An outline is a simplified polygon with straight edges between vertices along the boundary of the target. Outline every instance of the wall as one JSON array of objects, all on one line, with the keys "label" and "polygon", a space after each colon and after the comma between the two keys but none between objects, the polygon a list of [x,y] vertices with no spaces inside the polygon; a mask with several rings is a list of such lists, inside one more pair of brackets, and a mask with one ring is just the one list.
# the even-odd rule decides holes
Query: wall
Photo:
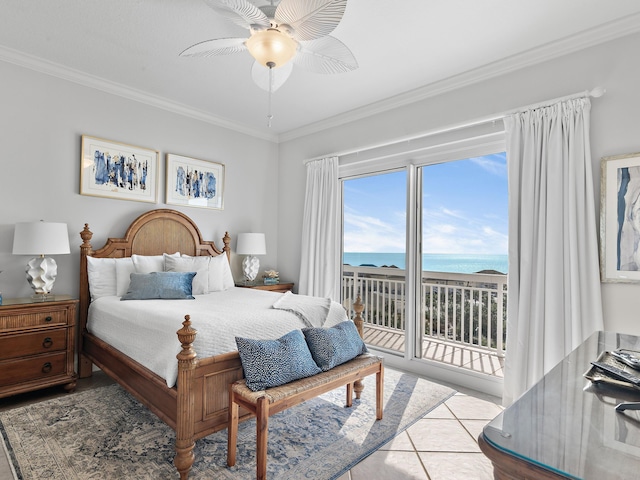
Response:
[{"label": "wall", "polygon": [[[0,271],[0,288],[5,298],[32,295],[25,277],[25,266],[30,257],[12,255],[14,223],[43,220],[67,223],[72,254],[54,256],[58,264],[58,276],[53,293],[77,295],[78,283],[80,232],[86,222],[94,233],[92,245],[100,248],[108,237],[121,237],[130,223],[140,214],[155,208],[176,208],[196,221],[205,240],[213,240],[222,248],[222,237],[227,230],[232,236],[231,248],[235,249],[235,234],[247,231],[260,231],[266,234],[268,255],[260,258],[262,267],[276,266],[277,256],[277,201],[272,194],[274,185],[278,184],[277,144],[242,134],[7,63],[0,62],[0,106],[0,163]],[[85,134],[160,151],[159,204],[109,199],[79,195],[81,138]],[[224,163],[226,167],[224,202],[224,210],[168,206],[164,204],[165,153],[174,153],[199,159]],[[232,256],[232,268],[236,279],[241,279],[240,258]]]},{"label": "wall", "polygon": [[[353,149],[470,120],[602,85],[608,90],[603,98],[593,99],[591,133],[597,206],[599,202],[599,163],[602,156],[640,151],[638,112],[640,108],[640,64],[634,59],[640,46],[640,35],[635,34],[370,117],[277,145],[0,61],[0,106],[0,165],[0,289],[6,298],[31,294],[23,274],[28,257],[11,255],[14,223],[41,219],[68,223],[72,255],[55,257],[60,267],[55,293],[77,293],[79,235],[85,221],[94,232],[93,246],[101,246],[108,236],[121,236],[130,222],[142,212],[164,206],[164,185],[159,185],[160,202],[156,205],[78,195],[81,135],[85,134],[160,150],[161,180],[164,176],[164,155],[168,152],[226,164],[224,211],[177,207],[197,222],[205,239],[219,240],[227,229],[232,235],[245,231],[265,231],[268,255],[261,258],[261,266],[279,269],[283,278],[297,281],[299,273],[301,224],[305,184],[304,160],[336,152]],[[605,284],[602,289],[606,329],[640,335],[640,322],[635,317],[640,308],[640,285],[631,284]],[[240,279],[239,258],[232,259],[235,277]],[[274,185],[280,191],[277,198],[273,196]]]},{"label": "wall", "polygon": [[[290,278],[297,278],[299,270],[301,222],[304,199],[305,179],[304,160],[363,147],[492,115],[523,106],[602,86],[606,88],[606,96],[592,100],[591,144],[597,209],[599,209],[599,179],[600,157],[640,151],[640,125],[638,113],[640,109],[640,63],[635,60],[640,46],[640,35],[634,34],[542,63],[503,75],[361,120],[281,143],[280,149],[279,249],[289,254],[279,258],[279,268]],[[640,335],[640,284],[607,284],[602,286],[605,329]]]}]

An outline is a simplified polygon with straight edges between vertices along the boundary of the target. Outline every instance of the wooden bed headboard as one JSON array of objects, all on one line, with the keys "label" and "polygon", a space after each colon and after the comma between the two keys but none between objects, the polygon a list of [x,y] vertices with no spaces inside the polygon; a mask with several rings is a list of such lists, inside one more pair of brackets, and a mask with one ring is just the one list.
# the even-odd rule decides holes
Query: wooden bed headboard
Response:
[{"label": "wooden bed headboard", "polygon": [[80,235],[83,241],[80,247],[81,252],[80,261],[79,322],[79,338],[85,330],[90,299],[86,256],[101,258],[116,258],[129,257],[134,254],[143,255],[158,255],[179,252],[183,254],[194,256],[216,256],[225,253],[230,261],[230,237],[227,231],[223,239],[223,249],[218,249],[212,241],[204,241],[199,229],[192,219],[179,211],[168,209],[156,209],[143,214],[131,223],[123,238],[108,238],[104,246],[98,250],[94,250],[90,242],[93,234],[89,229],[89,225],[85,224],[84,228]]}]

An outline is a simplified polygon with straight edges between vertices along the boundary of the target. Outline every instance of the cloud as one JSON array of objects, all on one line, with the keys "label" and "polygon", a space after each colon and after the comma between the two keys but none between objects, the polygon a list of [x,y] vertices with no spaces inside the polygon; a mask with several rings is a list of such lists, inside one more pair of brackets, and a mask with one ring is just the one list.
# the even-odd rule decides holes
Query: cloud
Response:
[{"label": "cloud", "polygon": [[468,217],[464,213],[457,211],[444,207],[440,207],[436,208],[427,208],[423,209],[423,220],[426,224],[436,220],[443,221],[452,221],[452,219],[465,221],[468,221]]},{"label": "cloud", "polygon": [[442,224],[440,225],[432,225],[428,228],[431,228],[436,231],[440,233],[447,234],[451,234],[456,232],[457,231],[457,227],[453,225],[447,224]]},{"label": "cloud", "polygon": [[471,158],[468,160],[477,165],[486,171],[494,175],[505,177],[507,173],[507,169],[505,156],[502,154],[498,155],[487,155],[487,156]]},{"label": "cloud", "polygon": [[469,219],[462,214],[446,215],[453,212],[442,209],[432,215],[425,215],[423,222],[423,253],[454,254],[506,254],[508,250],[508,236],[506,232],[501,232],[497,224],[489,225],[473,219]]},{"label": "cloud", "polygon": [[446,254],[506,254],[507,250],[507,239],[506,235],[500,235],[496,232],[492,232],[488,234],[482,229],[470,228],[465,229],[457,228],[452,234],[443,234],[443,232],[433,229],[423,234],[423,241],[422,245],[423,253]]},{"label": "cloud", "polygon": [[482,229],[484,233],[488,236],[498,237],[503,238],[508,238],[507,235],[497,231],[492,228],[493,227],[488,226],[484,226]]},{"label": "cloud", "polygon": [[[491,226],[476,224],[469,222],[462,221],[456,224],[443,222],[427,222],[423,228],[423,238],[422,242],[423,253],[454,254],[505,254],[508,250],[508,235]],[[344,252],[382,252],[387,253],[404,252],[406,248],[404,222],[397,224],[392,224],[371,216],[359,216],[354,212],[345,212],[344,220],[345,224],[344,247]]]},{"label": "cloud", "polygon": [[441,207],[441,211],[444,215],[460,219],[466,219],[465,215],[453,210],[451,210],[445,207]]},{"label": "cloud", "polygon": [[404,252],[406,248],[404,218],[401,225],[393,225],[373,216],[362,216],[354,212],[345,210],[344,217],[345,230],[343,239],[345,252]]},{"label": "cloud", "polygon": [[[506,159],[504,153],[468,159],[479,168],[472,168],[467,164],[467,171],[472,175],[470,183],[453,181],[461,171],[455,169],[450,172],[451,186],[448,179],[432,190],[423,189],[422,241],[423,253],[461,254],[507,254],[508,248],[507,215],[502,214],[504,193],[495,191],[493,175],[503,178],[506,185]],[[406,229],[407,215],[403,199],[406,192],[404,179],[380,175],[346,182],[344,188],[351,200],[344,207],[344,251],[349,252],[378,252],[385,253],[404,252],[406,248]],[[490,181],[491,188],[484,180]]]}]

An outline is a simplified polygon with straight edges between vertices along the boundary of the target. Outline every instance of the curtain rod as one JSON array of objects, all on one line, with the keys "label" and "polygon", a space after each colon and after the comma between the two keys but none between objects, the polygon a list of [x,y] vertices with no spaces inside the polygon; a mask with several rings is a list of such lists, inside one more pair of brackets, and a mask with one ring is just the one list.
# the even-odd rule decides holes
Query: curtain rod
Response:
[{"label": "curtain rod", "polygon": [[492,122],[502,119],[510,115],[528,110],[549,106],[561,102],[577,98],[588,97],[598,98],[602,96],[606,93],[606,89],[599,86],[588,90],[521,107],[496,114],[479,118],[475,120],[452,125],[432,130],[416,135],[398,138],[398,139],[368,146],[361,148],[332,153],[306,160],[303,162],[306,166],[307,163],[329,157],[350,155],[377,149],[396,144],[413,141],[435,135]]}]

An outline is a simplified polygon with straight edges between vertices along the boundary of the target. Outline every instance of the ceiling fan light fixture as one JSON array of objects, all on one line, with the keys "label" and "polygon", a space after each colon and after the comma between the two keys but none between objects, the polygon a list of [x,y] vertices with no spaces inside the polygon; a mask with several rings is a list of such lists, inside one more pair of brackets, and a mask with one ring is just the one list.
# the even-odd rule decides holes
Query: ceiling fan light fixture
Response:
[{"label": "ceiling fan light fixture", "polygon": [[276,28],[269,28],[264,30],[253,32],[250,38],[246,40],[246,45],[249,52],[257,62],[268,68],[276,68],[282,66],[291,60],[296,52],[297,46],[297,42],[287,34],[282,32]]}]

